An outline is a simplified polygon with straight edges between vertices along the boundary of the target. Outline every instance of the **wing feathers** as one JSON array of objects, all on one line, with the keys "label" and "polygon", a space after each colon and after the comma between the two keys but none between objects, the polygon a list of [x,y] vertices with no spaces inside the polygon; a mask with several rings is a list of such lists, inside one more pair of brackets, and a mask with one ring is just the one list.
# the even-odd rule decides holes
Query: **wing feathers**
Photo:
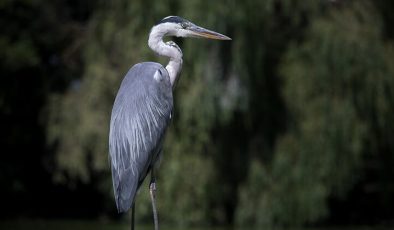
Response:
[{"label": "wing feathers", "polygon": [[[158,152],[161,148],[161,143],[170,118],[173,105],[172,98],[172,89],[168,74],[162,66],[156,63],[143,63],[132,67],[124,79],[117,95],[111,115],[110,135],[109,140],[114,192],[118,210],[121,212],[127,211],[134,200],[135,194],[150,166],[157,157]],[[156,80],[158,71],[162,75],[159,82]]]}]

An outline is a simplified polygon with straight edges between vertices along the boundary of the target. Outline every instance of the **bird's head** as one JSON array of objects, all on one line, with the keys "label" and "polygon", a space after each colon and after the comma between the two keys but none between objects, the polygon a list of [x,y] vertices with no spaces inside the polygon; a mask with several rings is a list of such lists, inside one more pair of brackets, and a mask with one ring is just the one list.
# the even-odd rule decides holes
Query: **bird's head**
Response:
[{"label": "bird's head", "polygon": [[230,40],[232,39],[224,35],[204,28],[196,25],[189,21],[178,16],[169,16],[164,18],[155,25],[160,26],[161,30],[165,31],[165,35],[169,36],[184,37],[191,37],[204,38],[220,40]]}]

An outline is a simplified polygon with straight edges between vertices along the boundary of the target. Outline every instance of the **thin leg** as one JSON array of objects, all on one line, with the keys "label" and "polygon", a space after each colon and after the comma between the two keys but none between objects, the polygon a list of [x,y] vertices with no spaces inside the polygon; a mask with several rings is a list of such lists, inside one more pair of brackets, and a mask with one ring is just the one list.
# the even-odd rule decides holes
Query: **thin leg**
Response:
[{"label": "thin leg", "polygon": [[153,214],[154,220],[155,230],[159,230],[158,219],[157,211],[156,206],[155,193],[156,189],[155,178],[153,175],[153,171],[151,174],[152,175],[150,184],[149,189],[150,189],[150,193],[152,204]]},{"label": "thin leg", "polygon": [[131,213],[131,230],[134,230],[135,220],[135,200],[132,206]]}]

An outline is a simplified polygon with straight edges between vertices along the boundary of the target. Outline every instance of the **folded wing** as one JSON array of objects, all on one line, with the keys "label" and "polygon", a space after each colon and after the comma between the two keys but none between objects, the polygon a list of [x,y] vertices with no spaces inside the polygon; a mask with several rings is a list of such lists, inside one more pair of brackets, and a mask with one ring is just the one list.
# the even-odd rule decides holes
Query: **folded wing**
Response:
[{"label": "folded wing", "polygon": [[109,143],[109,149],[113,183],[115,198],[117,206],[119,212],[124,212],[128,210],[134,201],[136,192],[157,159],[166,129],[170,120],[173,106],[172,89],[167,71],[158,63],[147,62],[135,65],[129,71],[123,80],[115,100],[111,116]]}]

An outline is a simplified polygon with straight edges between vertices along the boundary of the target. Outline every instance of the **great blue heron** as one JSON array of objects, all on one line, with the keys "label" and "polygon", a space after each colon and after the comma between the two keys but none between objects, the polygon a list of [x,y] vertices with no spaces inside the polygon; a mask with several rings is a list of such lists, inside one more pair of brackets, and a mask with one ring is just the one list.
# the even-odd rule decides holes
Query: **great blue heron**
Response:
[{"label": "great blue heron", "polygon": [[119,212],[126,212],[132,205],[132,221],[131,228],[134,229],[134,210],[136,193],[149,172],[151,172],[151,179],[149,187],[156,230],[158,229],[158,223],[155,199],[155,174],[161,155],[163,138],[170,120],[173,107],[173,89],[182,66],[182,52],[178,45],[171,41],[163,43],[163,36],[190,37],[197,37],[222,40],[232,40],[228,37],[198,26],[178,16],[170,16],[163,19],[152,28],[149,37],[148,45],[156,54],[170,58],[165,69],[161,64],[152,62],[145,62],[134,65],[123,79],[115,100],[111,116],[109,140],[109,151],[111,162],[113,185],[117,208]]}]

